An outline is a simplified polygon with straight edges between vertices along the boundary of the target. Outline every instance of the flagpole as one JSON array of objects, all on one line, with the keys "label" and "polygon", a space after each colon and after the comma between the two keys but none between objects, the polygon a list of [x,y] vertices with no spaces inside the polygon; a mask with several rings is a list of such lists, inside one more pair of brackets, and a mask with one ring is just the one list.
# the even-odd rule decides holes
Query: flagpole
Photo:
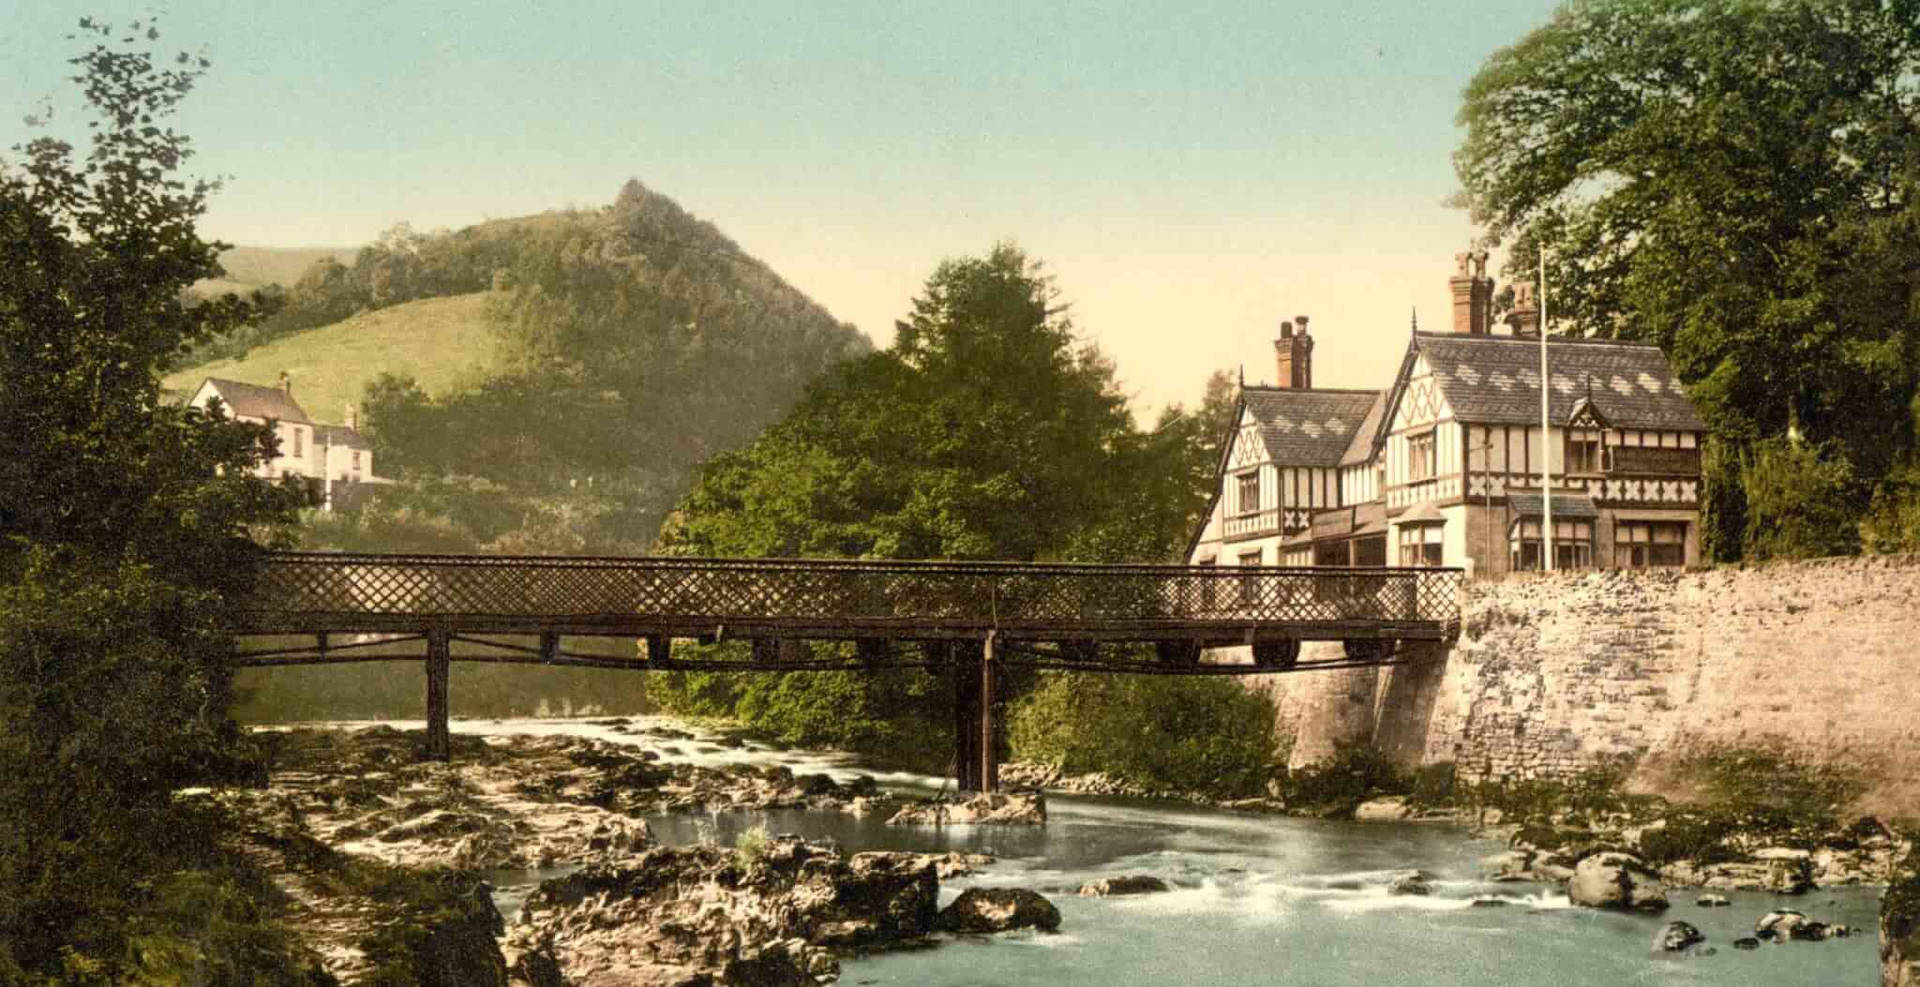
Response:
[{"label": "flagpole", "polygon": [[1551,481],[1551,426],[1549,410],[1550,387],[1547,348],[1548,326],[1548,293],[1546,273],[1546,249],[1542,244],[1539,255],[1540,301],[1540,318],[1539,343],[1541,394],[1540,405],[1542,429],[1542,512],[1541,525],[1543,560],[1543,569],[1552,572],[1555,568]]}]

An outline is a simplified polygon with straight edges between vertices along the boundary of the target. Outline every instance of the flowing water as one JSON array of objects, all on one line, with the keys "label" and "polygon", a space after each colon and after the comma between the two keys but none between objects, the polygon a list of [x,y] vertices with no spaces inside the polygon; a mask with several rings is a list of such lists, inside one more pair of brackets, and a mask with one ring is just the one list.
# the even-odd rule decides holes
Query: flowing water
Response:
[{"label": "flowing water", "polygon": [[[713,837],[727,843],[748,827],[834,839],[846,848],[987,852],[1000,860],[975,876],[942,882],[942,905],[969,886],[1017,886],[1042,891],[1059,907],[1063,921],[1056,935],[1021,933],[948,942],[936,948],[850,958],[843,966],[843,985],[958,985],[1283,984],[1310,987],[1345,985],[1552,985],[1710,984],[1815,987],[1876,982],[1878,889],[1824,889],[1800,898],[1732,892],[1733,907],[1697,908],[1689,891],[1674,891],[1675,907],[1660,918],[1577,909],[1543,886],[1479,881],[1478,859],[1503,848],[1445,826],[1335,822],[1252,815],[1164,803],[1050,796],[1047,827],[887,827],[882,819],[799,811],[658,817],[649,821],[658,837],[673,844]],[[845,755],[763,748],[725,749],[707,737],[684,742],[632,736],[576,721],[455,721],[456,733],[564,733],[678,749],[663,759],[708,764],[751,761],[846,776],[863,770],[858,759]],[[1752,933],[1753,920],[1779,906],[1868,931],[1852,938],[1734,950],[1732,940]],[[1131,898],[1079,898],[1074,892],[1087,880],[1137,872],[1161,877],[1173,891]],[[1671,918],[1698,926],[1718,952],[1710,956],[1655,957],[1651,941]],[[1388,896],[1386,872],[1410,868],[1437,875],[1432,896]],[[900,790],[938,786],[939,779],[874,770],[883,784]],[[504,886],[497,897],[509,916],[525,889]],[[685,725],[643,716],[634,725]]]}]

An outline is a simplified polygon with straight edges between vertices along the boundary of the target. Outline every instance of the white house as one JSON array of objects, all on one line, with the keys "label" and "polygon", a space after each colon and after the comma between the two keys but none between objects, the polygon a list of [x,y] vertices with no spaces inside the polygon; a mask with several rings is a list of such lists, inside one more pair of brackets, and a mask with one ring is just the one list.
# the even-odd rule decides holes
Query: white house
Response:
[{"label": "white house", "polygon": [[350,494],[355,484],[387,482],[374,475],[371,446],[357,429],[357,414],[349,405],[344,425],[314,422],[292,395],[290,377],[281,373],[278,386],[264,386],[219,378],[206,378],[187,403],[201,409],[217,398],[233,419],[271,426],[279,441],[278,455],[258,468],[260,475],[271,478],[297,476],[308,480],[318,501],[325,507]]},{"label": "white house", "polygon": [[1538,313],[1523,289],[1505,332],[1496,333],[1489,317],[1494,283],[1484,275],[1485,254],[1464,254],[1454,279],[1454,332],[1412,334],[1400,370],[1384,392],[1312,389],[1306,321],[1283,323],[1277,343],[1281,387],[1243,387],[1237,429],[1223,454],[1212,507],[1187,553],[1192,565],[1462,565],[1483,576],[1543,567],[1543,467],[1550,476],[1553,557],[1558,568],[1682,566],[1700,562],[1700,450],[1706,428],[1657,346],[1639,343],[1554,337],[1549,340],[1548,428],[1541,428]]}]

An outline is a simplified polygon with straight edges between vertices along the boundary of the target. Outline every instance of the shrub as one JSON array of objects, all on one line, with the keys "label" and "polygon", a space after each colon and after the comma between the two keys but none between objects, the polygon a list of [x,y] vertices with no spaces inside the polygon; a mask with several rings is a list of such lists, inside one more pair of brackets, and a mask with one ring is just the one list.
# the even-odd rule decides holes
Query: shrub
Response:
[{"label": "shrub", "polygon": [[1013,757],[1050,764],[1068,773],[1105,771],[1156,790],[1201,792],[1219,797],[1245,797],[1263,793],[1275,750],[1275,712],[1269,700],[1224,679],[1063,673],[1042,673],[1036,686],[1014,706],[1008,721]]},{"label": "shrub", "polygon": [[769,839],[769,833],[765,825],[761,823],[742,831],[736,838],[735,847],[736,858],[743,865],[749,864],[764,855]]},{"label": "shrub", "polygon": [[1450,760],[1421,766],[1413,770],[1409,800],[1413,804],[1425,806],[1441,806],[1453,802],[1456,776],[1456,764]]},{"label": "shrub", "polygon": [[1383,753],[1367,745],[1342,745],[1328,758],[1290,773],[1285,787],[1288,803],[1351,807],[1375,795],[1406,794],[1412,789],[1411,779]]}]

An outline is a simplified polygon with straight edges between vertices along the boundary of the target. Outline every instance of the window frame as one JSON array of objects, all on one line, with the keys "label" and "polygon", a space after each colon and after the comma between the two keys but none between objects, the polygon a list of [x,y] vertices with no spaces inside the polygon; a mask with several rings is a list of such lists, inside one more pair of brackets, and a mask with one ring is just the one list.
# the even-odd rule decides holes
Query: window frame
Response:
[{"label": "window frame", "polygon": [[[1260,510],[1260,493],[1259,470],[1254,470],[1236,474],[1236,515],[1242,517],[1258,514]],[[1250,487],[1252,492],[1251,505],[1249,507],[1247,495]]]},{"label": "window frame", "polygon": [[1399,525],[1397,529],[1398,565],[1405,567],[1438,567],[1444,564],[1444,534],[1445,522],[1423,521]]},{"label": "window frame", "polygon": [[1436,479],[1438,475],[1437,448],[1437,429],[1429,429],[1418,433],[1411,433],[1406,437],[1408,460],[1408,483],[1418,483]]}]

